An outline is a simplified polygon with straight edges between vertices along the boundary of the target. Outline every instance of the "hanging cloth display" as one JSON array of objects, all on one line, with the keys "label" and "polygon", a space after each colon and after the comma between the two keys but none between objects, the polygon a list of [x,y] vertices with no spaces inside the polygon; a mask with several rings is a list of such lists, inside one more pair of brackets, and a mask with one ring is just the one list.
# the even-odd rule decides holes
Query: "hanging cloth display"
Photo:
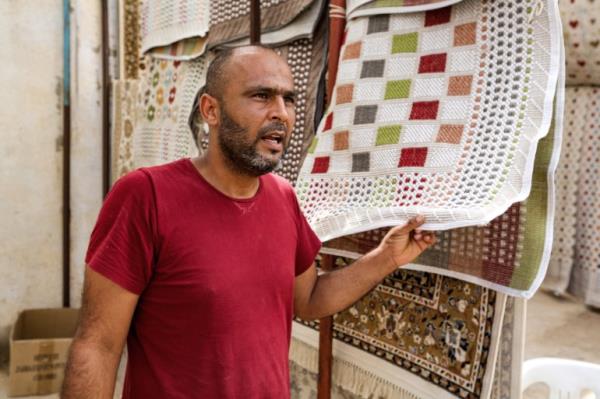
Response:
[{"label": "hanging cloth display", "polygon": [[[250,32],[250,0],[239,1],[219,0],[212,0],[211,4],[210,27],[210,34],[208,40],[208,47],[213,48],[229,42],[248,37]],[[260,0],[261,16],[261,32],[263,35],[269,32],[278,30],[287,25],[299,16],[298,15],[308,8],[316,0]]]},{"label": "hanging cloth display", "polygon": [[155,47],[167,46],[185,39],[192,38],[205,38],[208,33],[210,16],[210,1],[206,0],[145,0],[142,2],[141,17],[141,52],[144,53]]},{"label": "hanging cloth display", "polygon": [[428,218],[427,228],[438,230],[486,223],[501,214],[513,203],[524,200],[529,192],[537,141],[548,133],[553,113],[552,108],[560,66],[560,25],[554,1],[544,8],[546,12],[529,24],[526,3],[512,11],[512,2],[496,2],[489,6],[478,1],[464,1],[455,6],[424,13],[383,15],[349,21],[332,104],[320,126],[302,169],[297,190],[304,211],[319,237],[323,240],[380,227],[403,223],[413,215],[422,214]]},{"label": "hanging cloth display", "polygon": [[206,82],[206,71],[209,60],[205,56],[192,61],[180,61],[164,60],[148,57],[146,63],[146,68],[143,72],[137,100],[136,120],[134,133],[133,154],[135,167],[150,166],[172,161],[185,157],[192,157],[198,155],[198,147],[189,125],[189,120],[197,93]]},{"label": "hanging cloth display", "polygon": [[353,18],[363,16],[375,15],[385,13],[412,13],[426,11],[443,8],[457,3],[463,0],[348,0],[348,14],[349,18]]}]

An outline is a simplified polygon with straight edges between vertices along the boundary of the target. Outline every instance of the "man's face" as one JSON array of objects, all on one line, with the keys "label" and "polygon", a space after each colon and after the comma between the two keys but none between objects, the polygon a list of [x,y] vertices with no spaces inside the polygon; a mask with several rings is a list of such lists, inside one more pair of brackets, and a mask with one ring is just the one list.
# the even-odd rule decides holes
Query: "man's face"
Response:
[{"label": "man's face", "polygon": [[293,79],[288,66],[281,58],[269,51],[258,48],[250,48],[235,53],[226,66],[226,73],[230,76],[229,83],[223,85],[223,91],[220,103],[220,116],[218,130],[218,139],[219,147],[232,168],[244,174],[258,176],[272,171],[279,165],[291,139],[291,132],[295,119],[295,95],[293,91]]}]

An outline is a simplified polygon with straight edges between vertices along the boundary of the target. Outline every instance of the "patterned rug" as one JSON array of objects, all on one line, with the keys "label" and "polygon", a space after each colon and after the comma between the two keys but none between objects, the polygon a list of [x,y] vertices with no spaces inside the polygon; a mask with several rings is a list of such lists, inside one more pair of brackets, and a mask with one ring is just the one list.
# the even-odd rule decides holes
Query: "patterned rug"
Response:
[{"label": "patterned rug", "polygon": [[[526,201],[512,205],[507,211],[484,226],[461,228],[438,232],[438,242],[405,268],[437,273],[482,285],[513,296],[530,298],[539,287],[545,275],[550,256],[553,233],[554,207],[554,175],[561,143],[562,109],[556,111],[556,120],[547,136],[539,142],[534,166],[532,190]],[[371,231],[339,238],[324,243],[322,253],[338,255],[357,258],[376,247],[388,229],[377,229]],[[558,91],[557,106],[562,102],[562,90]]]},{"label": "patterned rug", "polygon": [[567,85],[596,85],[600,83],[600,2],[591,0],[559,0],[560,11],[564,26],[564,33],[566,53],[567,79]]},{"label": "patterned rug", "polygon": [[348,0],[348,12],[349,18],[387,13],[406,13],[426,11],[450,6],[463,0]]},{"label": "patterned rug", "polygon": [[[521,396],[521,369],[525,356],[525,300],[507,297],[502,323],[499,348],[493,371],[494,375],[490,395],[490,399],[513,399]],[[292,399],[312,399],[317,397],[318,377],[317,370],[318,366],[317,359],[307,359],[306,353],[310,352],[314,357],[317,350],[297,339],[293,339],[292,348],[292,354],[298,358],[303,357],[305,368],[295,362],[293,355],[290,361],[291,393]],[[371,392],[367,395],[358,395],[359,390],[351,391],[339,385],[339,374],[345,367],[348,372],[348,364],[340,366],[343,362],[338,356],[334,361],[336,373],[332,382],[331,397],[337,399],[383,398],[388,399],[422,399],[422,397],[405,390],[394,389],[388,385],[386,396],[376,396]],[[354,372],[353,378],[371,378],[374,384],[386,386],[388,383],[363,368]],[[472,315],[467,312],[454,312],[453,317],[455,322],[467,324]],[[439,314],[439,318],[447,318],[446,312]],[[405,381],[396,381],[396,386],[401,384]],[[475,397],[484,397],[483,393]],[[416,373],[417,368],[411,372]],[[436,351],[435,347],[430,352]],[[489,374],[488,369],[484,373]],[[420,384],[428,384],[424,381]],[[473,352],[467,355],[472,356]]]},{"label": "patterned rug", "polygon": [[[400,269],[385,279],[383,283],[345,311],[334,316],[334,353],[333,379],[335,385],[360,397],[470,398],[486,398],[491,393],[496,354],[499,349],[502,317],[506,297],[489,289],[455,279],[433,274]],[[290,354],[291,362],[316,373],[316,351],[318,340],[318,322],[301,322],[294,322],[293,334],[294,340]],[[338,257],[335,263],[341,268],[351,260]]]},{"label": "patterned rug", "polygon": [[111,181],[114,182],[120,177],[134,169],[133,150],[133,136],[136,119],[136,100],[138,97],[139,85],[139,81],[135,80],[118,80],[112,82],[112,102],[113,106],[112,121],[112,143],[111,148],[113,149],[111,157]]},{"label": "patterned rug", "polygon": [[428,220],[427,228],[438,230],[486,223],[506,211],[511,204],[526,198],[531,186],[534,156],[538,140],[548,132],[552,116],[552,104],[558,79],[561,41],[558,13],[552,1],[537,16],[528,11],[534,0],[521,0],[515,8],[514,2],[467,0],[453,6],[423,13],[380,15],[349,20],[332,104],[321,124],[302,168],[296,189],[306,216],[321,239],[325,240],[349,234],[402,223],[415,214],[424,214]]},{"label": "patterned rug", "polygon": [[137,100],[136,120],[134,132],[133,154],[135,167],[150,166],[172,161],[184,157],[192,157],[198,154],[198,148],[189,125],[189,120],[197,93],[205,83],[207,63],[206,57],[202,57],[196,60],[184,62],[180,61],[162,60],[148,57],[146,63],[146,69],[141,73],[139,93]]},{"label": "patterned rug", "polygon": [[191,37],[205,37],[209,29],[209,23],[210,1],[206,0],[144,0],[142,3],[141,15],[142,19],[141,24],[141,51],[144,53],[155,47],[166,46]]}]

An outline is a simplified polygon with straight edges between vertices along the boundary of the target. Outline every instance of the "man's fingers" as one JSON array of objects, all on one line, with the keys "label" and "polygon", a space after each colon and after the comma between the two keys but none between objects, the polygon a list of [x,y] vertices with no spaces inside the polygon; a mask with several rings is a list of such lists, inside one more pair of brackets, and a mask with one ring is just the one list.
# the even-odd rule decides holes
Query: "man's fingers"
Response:
[{"label": "man's fingers", "polygon": [[396,233],[405,234],[417,229],[419,227],[425,223],[425,218],[422,216],[417,216],[410,219],[409,220],[404,226],[399,226],[392,229],[393,233]]}]

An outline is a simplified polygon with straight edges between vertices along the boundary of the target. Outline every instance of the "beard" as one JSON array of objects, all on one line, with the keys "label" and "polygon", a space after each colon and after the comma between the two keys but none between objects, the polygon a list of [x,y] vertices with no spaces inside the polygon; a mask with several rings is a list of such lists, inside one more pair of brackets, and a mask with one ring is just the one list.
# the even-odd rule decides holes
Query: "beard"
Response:
[{"label": "beard", "polygon": [[281,155],[276,157],[274,152],[272,157],[264,156],[257,151],[257,146],[260,142],[261,138],[275,130],[287,132],[287,126],[282,122],[273,122],[259,129],[255,140],[253,142],[248,136],[248,129],[240,125],[232,119],[223,106],[220,121],[220,127],[218,135],[218,144],[227,162],[232,169],[243,174],[257,177],[277,169],[281,166],[283,157],[287,149],[287,146],[284,139],[283,151]]}]

